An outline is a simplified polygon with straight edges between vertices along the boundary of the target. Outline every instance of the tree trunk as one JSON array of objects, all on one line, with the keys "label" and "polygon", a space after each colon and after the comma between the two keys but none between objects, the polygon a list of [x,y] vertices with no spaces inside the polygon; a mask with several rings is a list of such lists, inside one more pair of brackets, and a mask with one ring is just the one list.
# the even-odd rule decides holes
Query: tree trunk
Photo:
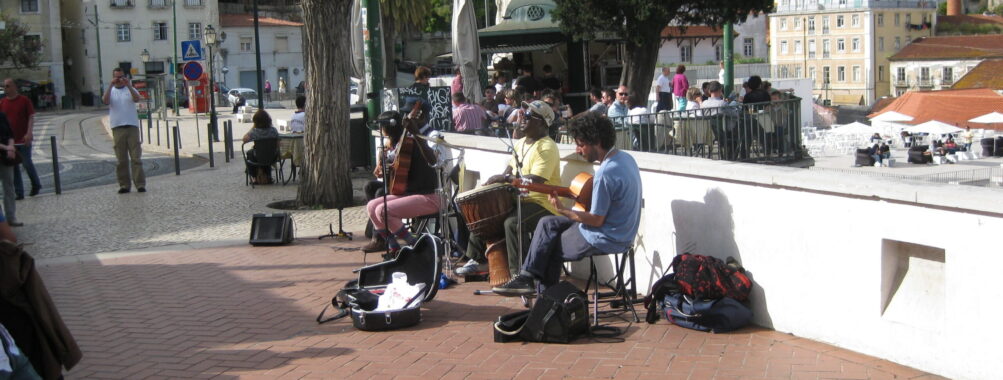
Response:
[{"label": "tree trunk", "polygon": [[302,0],[301,4],[304,17],[304,54],[307,68],[307,93],[305,149],[302,179],[298,187],[297,200],[301,205],[326,207],[331,208],[352,206],[353,194],[350,174],[349,149],[349,75],[352,71],[348,16],[351,6],[351,0]]},{"label": "tree trunk", "polygon": [[642,44],[638,45],[634,45],[628,42],[626,47],[627,53],[625,65],[625,69],[621,77],[621,84],[625,84],[630,90],[635,91],[638,95],[642,104],[646,104],[647,97],[650,91],[658,56],[659,47],[661,47],[660,28],[653,28],[656,32],[648,34]]},{"label": "tree trunk", "polygon": [[383,40],[384,54],[383,60],[384,66],[384,88],[394,88],[398,87],[396,81],[396,66],[395,59],[397,59],[395,49],[395,44],[399,33],[390,14],[390,10],[385,5],[381,10]]}]

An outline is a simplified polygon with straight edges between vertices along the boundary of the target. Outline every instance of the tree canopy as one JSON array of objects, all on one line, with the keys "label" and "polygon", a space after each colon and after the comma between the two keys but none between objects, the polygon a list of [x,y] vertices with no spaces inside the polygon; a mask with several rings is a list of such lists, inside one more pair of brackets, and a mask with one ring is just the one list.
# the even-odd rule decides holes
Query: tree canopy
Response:
[{"label": "tree canopy", "polygon": [[2,14],[0,18],[6,25],[4,29],[0,29],[0,61],[11,64],[15,69],[32,68],[36,68],[40,61],[42,44],[40,40],[37,36],[28,36],[28,27],[14,19]]}]

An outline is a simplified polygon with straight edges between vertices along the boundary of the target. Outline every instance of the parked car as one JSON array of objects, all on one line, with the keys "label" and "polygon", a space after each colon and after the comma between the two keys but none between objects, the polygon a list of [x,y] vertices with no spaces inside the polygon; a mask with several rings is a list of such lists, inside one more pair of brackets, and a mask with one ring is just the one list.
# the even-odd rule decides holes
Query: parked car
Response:
[{"label": "parked car", "polygon": [[[167,107],[172,108],[174,107],[174,96],[175,90],[165,90],[165,103]],[[177,100],[180,107],[188,107],[189,103],[188,97],[186,93],[182,92],[178,92],[178,96]]]},{"label": "parked car", "polygon": [[229,90],[227,94],[227,98],[231,105],[237,103],[238,97],[237,99],[238,94],[243,95],[246,100],[246,105],[254,107],[257,107],[258,103],[258,96],[255,90],[248,88],[234,88]]}]

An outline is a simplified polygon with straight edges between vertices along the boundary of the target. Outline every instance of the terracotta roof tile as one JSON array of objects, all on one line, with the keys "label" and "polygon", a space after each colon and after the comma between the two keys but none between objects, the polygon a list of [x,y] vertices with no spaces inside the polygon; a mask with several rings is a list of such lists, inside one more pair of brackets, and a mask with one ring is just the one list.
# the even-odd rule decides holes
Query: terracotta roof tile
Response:
[{"label": "terracotta roof tile", "polygon": [[991,89],[977,89],[945,90],[937,91],[910,91],[900,97],[879,112],[868,115],[869,119],[887,111],[894,111],[914,117],[913,121],[905,124],[918,124],[931,120],[936,120],[965,128],[965,127],[1003,130],[1003,124],[991,124],[969,123],[968,120],[995,111],[1003,110],[1003,97]]},{"label": "terracotta roof tile", "polygon": [[[254,23],[252,14],[220,14],[220,24],[224,27],[253,27]],[[259,26],[263,27],[270,26],[287,26],[298,27],[303,26],[303,23],[267,17],[259,17]]]},{"label": "terracotta roof tile", "polygon": [[968,36],[949,36],[927,37],[920,38],[907,45],[897,53],[888,59],[892,61],[925,60],[932,59],[987,58],[1003,58],[1003,36],[997,35],[972,35]]},{"label": "terracotta roof tile", "polygon": [[996,59],[994,60],[986,60],[980,63],[956,82],[952,87],[954,89],[986,88],[996,90],[1003,90],[1003,75],[999,74],[1003,72],[1003,59]]}]

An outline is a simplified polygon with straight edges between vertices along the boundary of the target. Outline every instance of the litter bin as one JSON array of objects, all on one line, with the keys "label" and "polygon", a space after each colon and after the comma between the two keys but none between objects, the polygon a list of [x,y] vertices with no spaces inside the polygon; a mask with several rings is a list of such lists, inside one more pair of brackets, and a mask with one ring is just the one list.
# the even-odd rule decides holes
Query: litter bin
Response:
[{"label": "litter bin", "polygon": [[363,103],[359,105],[353,105],[349,108],[351,113],[349,142],[350,144],[350,162],[352,168],[369,166],[370,162],[370,148],[371,142],[370,140],[371,132],[367,127],[368,118],[366,112],[366,107]]},{"label": "litter bin", "polygon": [[995,142],[995,146],[994,155],[992,156],[999,157],[1003,157],[1003,136],[999,136],[1001,137],[996,137]]},{"label": "litter bin", "polygon": [[85,92],[81,93],[81,105],[86,107],[90,107],[94,106],[94,96],[93,92]]},{"label": "litter bin", "polygon": [[994,144],[995,142],[993,138],[981,138],[982,156],[985,157],[990,157],[994,156],[995,149]]}]

